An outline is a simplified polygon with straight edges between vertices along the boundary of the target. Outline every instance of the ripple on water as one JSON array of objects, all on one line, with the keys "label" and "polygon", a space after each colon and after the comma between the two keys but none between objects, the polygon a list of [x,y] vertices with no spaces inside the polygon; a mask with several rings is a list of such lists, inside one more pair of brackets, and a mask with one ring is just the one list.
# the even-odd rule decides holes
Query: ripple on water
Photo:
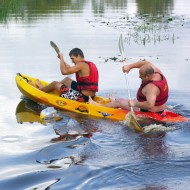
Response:
[{"label": "ripple on water", "polygon": [[82,137],[71,141],[65,142],[60,142],[52,144],[40,150],[36,157],[36,161],[39,163],[44,164],[50,164],[56,161],[65,159],[69,157],[71,158],[78,155],[83,148],[85,147],[89,140],[90,139]]},{"label": "ripple on water", "polygon": [[20,139],[24,139],[22,137],[18,136],[10,135],[12,136],[6,136],[2,137],[1,141],[2,140],[4,142],[10,143],[13,142],[18,142],[22,140]]}]

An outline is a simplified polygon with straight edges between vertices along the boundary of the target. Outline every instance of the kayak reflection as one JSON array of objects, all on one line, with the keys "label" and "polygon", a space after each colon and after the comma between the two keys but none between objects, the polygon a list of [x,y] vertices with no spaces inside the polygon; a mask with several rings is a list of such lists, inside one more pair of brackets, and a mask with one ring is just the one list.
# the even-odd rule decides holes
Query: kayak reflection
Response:
[{"label": "kayak reflection", "polygon": [[41,109],[42,111],[44,107],[39,105],[39,104],[36,103],[29,99],[24,98],[24,99],[21,100],[17,106],[15,115],[16,115],[17,122],[21,124],[25,122],[29,122],[32,123],[36,122],[40,122],[40,115]]},{"label": "kayak reflection", "polygon": [[22,124],[25,122],[33,123],[35,122],[42,123],[40,124],[51,126],[54,130],[57,136],[56,138],[50,140],[53,142],[64,141],[69,141],[75,139],[79,136],[84,136],[82,137],[90,138],[94,132],[95,132],[99,129],[96,127],[97,121],[77,114],[65,111],[66,112],[57,110],[57,112],[61,118],[60,120],[43,120],[40,118],[40,114],[43,110],[47,109],[47,106],[37,103],[27,98],[23,98],[19,103],[17,106],[16,111],[16,118],[18,123]]}]

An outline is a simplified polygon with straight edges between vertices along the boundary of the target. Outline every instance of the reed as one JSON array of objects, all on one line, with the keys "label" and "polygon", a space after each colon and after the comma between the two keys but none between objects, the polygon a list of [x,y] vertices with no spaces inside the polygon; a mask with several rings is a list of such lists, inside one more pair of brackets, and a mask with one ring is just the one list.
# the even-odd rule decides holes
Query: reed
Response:
[{"label": "reed", "polygon": [[23,5],[24,0],[23,2],[23,0],[16,1],[18,0],[0,0],[0,22],[2,22],[6,23],[8,19],[11,15],[13,15],[17,17],[19,15],[20,15]]}]

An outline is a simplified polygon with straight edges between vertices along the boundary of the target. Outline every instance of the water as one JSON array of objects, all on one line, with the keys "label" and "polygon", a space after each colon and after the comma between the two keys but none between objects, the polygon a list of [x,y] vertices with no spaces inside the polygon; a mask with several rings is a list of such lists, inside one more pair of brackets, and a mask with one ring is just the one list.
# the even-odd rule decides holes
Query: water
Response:
[{"label": "water", "polygon": [[[159,190],[171,190],[188,189],[190,178],[189,172],[190,158],[189,122],[170,126],[172,130],[149,133],[136,133],[121,123],[106,120],[90,118],[67,112],[61,112],[63,120],[41,123],[39,113],[46,107],[25,99],[21,99],[21,94],[16,86],[14,78],[18,72],[33,76],[48,81],[63,79],[59,69],[59,62],[54,51],[50,45],[51,40],[55,42],[63,53],[66,61],[70,63],[68,52],[75,47],[81,48],[84,52],[86,59],[96,63],[100,73],[100,89],[99,94],[107,96],[111,93],[117,97],[127,97],[127,92],[125,79],[121,71],[122,64],[118,46],[119,37],[122,32],[125,42],[127,62],[134,62],[144,58],[152,62],[160,68],[167,77],[170,89],[168,105],[186,117],[190,118],[190,103],[189,99],[190,85],[188,81],[190,80],[189,71],[190,58],[189,54],[190,42],[189,32],[190,28],[190,18],[189,11],[190,3],[186,0],[156,0],[148,1],[144,0],[98,1],[67,1],[63,0],[50,2],[45,0],[34,1],[28,0],[23,1],[9,0],[0,1],[0,79],[1,83],[0,94],[0,123],[1,129],[0,140],[1,144],[0,149],[1,154],[0,161],[0,189],[4,190],[41,189],[65,190],[72,189],[115,189],[140,190],[144,189]],[[134,96],[139,85],[138,71],[134,70],[129,74],[131,95]]]}]

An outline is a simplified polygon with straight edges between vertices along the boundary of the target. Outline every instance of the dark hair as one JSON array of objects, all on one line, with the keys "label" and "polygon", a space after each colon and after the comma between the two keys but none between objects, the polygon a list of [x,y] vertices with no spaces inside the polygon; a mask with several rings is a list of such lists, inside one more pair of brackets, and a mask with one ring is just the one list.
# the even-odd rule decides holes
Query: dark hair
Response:
[{"label": "dark hair", "polygon": [[151,66],[147,68],[146,67],[145,76],[149,74],[153,74],[154,72],[154,70]]},{"label": "dark hair", "polygon": [[84,57],[84,55],[81,49],[78,48],[74,48],[70,51],[69,56],[71,56],[72,55],[76,57],[80,55],[83,59]]}]

